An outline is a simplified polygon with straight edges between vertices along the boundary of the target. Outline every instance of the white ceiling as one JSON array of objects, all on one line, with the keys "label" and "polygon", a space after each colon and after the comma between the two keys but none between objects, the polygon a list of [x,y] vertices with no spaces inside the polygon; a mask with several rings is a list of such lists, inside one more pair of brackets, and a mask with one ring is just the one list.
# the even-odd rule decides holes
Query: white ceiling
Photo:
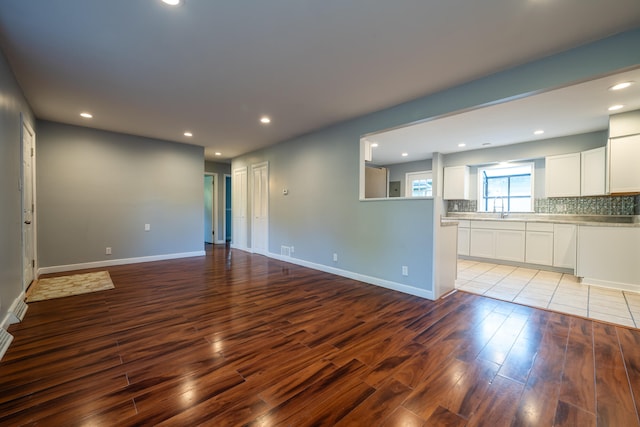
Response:
[{"label": "white ceiling", "polygon": [[[367,136],[362,138],[379,145],[373,149],[374,164],[386,165],[432,158],[432,152],[449,153],[486,148],[488,144],[492,147],[603,130],[607,129],[609,115],[640,109],[640,68],[518,99],[419,123]],[[627,81],[636,82],[627,89],[615,91],[609,90],[613,85]],[[622,109],[613,112],[607,111],[611,105],[624,105]],[[535,130],[544,130],[544,134],[534,135]],[[409,154],[403,158],[402,152]],[[459,147],[462,142],[465,146]]]},{"label": "white ceiling", "polygon": [[[640,26],[640,0],[444,0],[269,0],[189,0],[175,9],[155,0],[4,0],[0,1],[0,43],[37,117],[49,120],[205,146],[208,159],[218,150],[224,160],[337,122],[397,104],[604,37]],[[274,120],[266,127],[258,122],[263,113]],[[90,121],[78,117],[85,109],[95,115]],[[181,135],[187,130],[194,132],[192,139]]]}]

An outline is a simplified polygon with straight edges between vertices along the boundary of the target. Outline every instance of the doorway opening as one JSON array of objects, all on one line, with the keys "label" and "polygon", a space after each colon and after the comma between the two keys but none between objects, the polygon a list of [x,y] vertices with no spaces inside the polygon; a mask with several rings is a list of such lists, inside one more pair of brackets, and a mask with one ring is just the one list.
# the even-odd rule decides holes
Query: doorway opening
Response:
[{"label": "doorway opening", "polygon": [[204,177],[204,242],[207,244],[211,244],[215,243],[218,235],[218,229],[217,210],[218,202],[217,179],[217,174],[213,173],[207,173]]},{"label": "doorway opening", "polygon": [[225,236],[225,243],[230,245],[232,238],[232,192],[231,175],[225,173],[224,178],[225,178],[224,195],[224,204],[225,218],[224,222]]},{"label": "doorway opening", "polygon": [[35,133],[30,125],[21,116],[22,124],[21,136],[22,154],[22,177],[21,181],[22,203],[22,245],[23,259],[22,263],[23,269],[22,279],[23,291],[26,291],[35,278],[36,264],[36,231],[35,222],[36,218],[35,213]]}]

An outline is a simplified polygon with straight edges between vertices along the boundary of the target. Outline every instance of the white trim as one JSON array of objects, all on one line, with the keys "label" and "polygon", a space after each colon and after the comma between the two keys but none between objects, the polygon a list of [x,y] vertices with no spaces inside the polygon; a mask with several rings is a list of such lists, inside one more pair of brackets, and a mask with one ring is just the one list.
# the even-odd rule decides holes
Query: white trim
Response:
[{"label": "white trim", "polygon": [[624,291],[640,292],[640,284],[634,284],[618,282],[610,281],[599,279],[584,277],[582,277],[580,283],[587,286],[592,285],[596,287],[600,287],[617,290]]},{"label": "white trim", "polygon": [[279,254],[269,253],[265,255],[271,258],[290,263],[336,275],[389,289],[407,294],[424,298],[434,301],[434,296],[432,291],[419,288],[400,283],[378,278],[328,266],[290,257],[282,256]]},{"label": "white trim", "polygon": [[43,267],[38,270],[38,275],[52,273],[64,272],[69,271],[94,268],[140,263],[175,259],[192,257],[205,256],[207,252],[203,251],[194,251],[192,252],[176,253],[160,255],[110,260],[99,261],[83,263]]},{"label": "white trim", "polygon": [[13,302],[10,307],[0,325],[3,329],[7,329],[8,326],[12,324],[17,323],[21,320],[16,317],[14,312],[15,308],[20,302],[24,300],[25,296],[25,292],[23,290]]}]

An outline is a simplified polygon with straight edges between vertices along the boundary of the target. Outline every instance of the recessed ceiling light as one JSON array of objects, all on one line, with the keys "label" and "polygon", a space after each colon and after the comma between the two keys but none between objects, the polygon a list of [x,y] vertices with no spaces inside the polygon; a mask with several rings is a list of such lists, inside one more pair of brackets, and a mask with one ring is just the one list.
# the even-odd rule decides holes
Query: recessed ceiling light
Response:
[{"label": "recessed ceiling light", "polygon": [[215,152],[214,155],[216,156],[220,156],[223,154],[220,152]]},{"label": "recessed ceiling light", "polygon": [[87,112],[84,112],[80,113],[80,116],[84,118],[92,118],[93,116],[93,115]]},{"label": "recessed ceiling light", "polygon": [[459,142],[458,147],[464,147],[467,145],[464,143],[460,143]]},{"label": "recessed ceiling light", "polygon": [[192,133],[187,131],[188,132],[184,132],[184,136],[188,137],[192,137],[193,135]]},{"label": "recessed ceiling light", "polygon": [[544,130],[539,129],[539,130],[534,131],[535,136],[536,135],[540,135],[544,134]]},{"label": "recessed ceiling light", "polygon": [[609,88],[609,90],[615,91],[620,90],[627,88],[633,84],[635,82],[629,81],[627,82],[623,82],[615,85]]},{"label": "recessed ceiling light", "polygon": [[409,154],[405,152],[401,154],[403,158],[404,157],[407,157],[408,155]]},{"label": "recessed ceiling light", "polygon": [[622,109],[624,106],[625,105],[618,104],[616,105],[611,106],[607,109],[610,111],[614,111]]},{"label": "recessed ceiling light", "polygon": [[181,0],[162,0],[162,2],[168,5],[175,6],[179,5],[181,2]]},{"label": "recessed ceiling light", "polygon": [[379,146],[378,143],[371,143],[370,147],[371,146],[373,148],[375,148]]},{"label": "recessed ceiling light", "polygon": [[268,124],[272,121],[271,120],[268,116],[264,116],[260,118],[260,122],[263,124]]}]

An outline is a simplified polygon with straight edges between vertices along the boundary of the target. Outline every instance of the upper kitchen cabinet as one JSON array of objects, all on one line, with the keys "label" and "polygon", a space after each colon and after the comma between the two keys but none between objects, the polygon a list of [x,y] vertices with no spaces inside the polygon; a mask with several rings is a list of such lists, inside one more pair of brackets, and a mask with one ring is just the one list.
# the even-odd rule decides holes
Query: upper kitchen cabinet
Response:
[{"label": "upper kitchen cabinet", "polygon": [[609,142],[609,186],[611,194],[620,193],[635,193],[640,192],[640,134],[616,138],[611,138]]},{"label": "upper kitchen cabinet", "polygon": [[443,198],[446,200],[469,200],[469,166],[453,166],[444,168],[444,183]]},{"label": "upper kitchen cabinet", "polygon": [[602,195],[606,194],[606,151],[604,146],[595,149],[574,153],[545,157],[546,176],[545,183],[546,197],[573,197]]},{"label": "upper kitchen cabinet", "polygon": [[546,197],[575,197],[580,196],[580,190],[581,180],[580,176],[581,164],[581,157],[580,152],[560,155],[545,157],[545,189]]},{"label": "upper kitchen cabinet", "polygon": [[606,152],[605,147],[601,147],[594,149],[581,152],[581,171],[580,175],[581,179],[581,189],[580,194],[583,196],[593,196],[606,194],[605,182],[606,180]]},{"label": "upper kitchen cabinet", "polygon": [[618,193],[635,193],[640,192],[640,169],[638,165],[640,158],[640,110],[615,115],[610,117],[608,152],[609,164],[609,192],[613,194]]}]

